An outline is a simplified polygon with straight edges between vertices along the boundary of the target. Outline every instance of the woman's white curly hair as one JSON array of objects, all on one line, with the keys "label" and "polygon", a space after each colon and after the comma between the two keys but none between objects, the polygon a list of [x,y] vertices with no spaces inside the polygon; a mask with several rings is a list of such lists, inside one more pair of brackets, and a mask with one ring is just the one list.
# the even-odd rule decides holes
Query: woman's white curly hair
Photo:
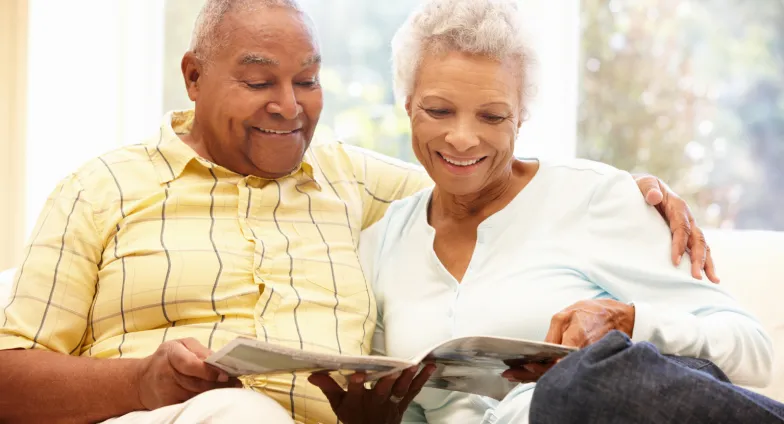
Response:
[{"label": "woman's white curly hair", "polygon": [[395,93],[398,101],[403,101],[414,92],[416,75],[424,57],[429,54],[439,54],[455,51],[484,56],[499,60],[514,59],[520,62],[521,93],[521,103],[525,105],[530,88],[529,70],[534,61],[533,54],[528,47],[518,6],[519,0],[425,0],[419,8],[409,16],[405,23],[399,28],[392,41],[393,70]]}]

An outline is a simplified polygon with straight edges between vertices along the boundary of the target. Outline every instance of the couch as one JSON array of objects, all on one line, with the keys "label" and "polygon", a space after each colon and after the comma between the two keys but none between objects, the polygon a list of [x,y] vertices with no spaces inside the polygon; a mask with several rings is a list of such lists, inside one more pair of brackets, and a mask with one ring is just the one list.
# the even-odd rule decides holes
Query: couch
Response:
[{"label": "couch", "polygon": [[[757,317],[773,339],[776,353],[772,382],[768,387],[754,390],[784,403],[784,233],[773,232],[723,231],[712,231],[707,234],[722,282],[721,286],[734,295],[743,306]],[[0,272],[0,305],[5,305],[7,296],[10,294],[13,271]]]}]

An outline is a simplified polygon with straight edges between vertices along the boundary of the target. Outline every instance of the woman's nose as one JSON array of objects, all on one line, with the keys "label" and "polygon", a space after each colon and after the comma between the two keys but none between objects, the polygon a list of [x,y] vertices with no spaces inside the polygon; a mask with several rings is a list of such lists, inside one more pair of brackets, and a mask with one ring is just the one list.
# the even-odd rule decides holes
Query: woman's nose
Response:
[{"label": "woman's nose", "polygon": [[457,152],[465,152],[480,144],[478,134],[472,129],[470,125],[463,124],[459,124],[447,133],[445,140],[447,143],[454,147]]}]

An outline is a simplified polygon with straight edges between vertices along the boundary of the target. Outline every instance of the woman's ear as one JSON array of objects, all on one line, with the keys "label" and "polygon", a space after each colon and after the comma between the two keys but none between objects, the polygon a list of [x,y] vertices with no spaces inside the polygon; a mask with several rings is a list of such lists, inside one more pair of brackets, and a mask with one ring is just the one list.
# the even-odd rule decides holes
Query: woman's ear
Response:
[{"label": "woman's ear", "polygon": [[202,63],[193,52],[189,51],[182,57],[181,68],[183,75],[187,93],[191,101],[195,102],[198,99],[200,90],[199,81],[203,71]]},{"label": "woman's ear", "polygon": [[410,95],[406,97],[405,106],[406,112],[410,119],[412,115],[412,95],[411,97]]}]

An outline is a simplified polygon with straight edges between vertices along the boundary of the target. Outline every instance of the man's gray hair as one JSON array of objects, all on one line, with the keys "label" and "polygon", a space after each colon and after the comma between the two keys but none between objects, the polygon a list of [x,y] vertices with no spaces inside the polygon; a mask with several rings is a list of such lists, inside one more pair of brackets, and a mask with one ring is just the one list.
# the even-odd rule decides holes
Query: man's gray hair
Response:
[{"label": "man's gray hair", "polygon": [[521,100],[524,106],[529,88],[529,68],[533,63],[533,53],[528,49],[518,5],[519,0],[425,0],[423,4],[411,15],[395,35],[392,41],[393,69],[395,92],[399,101],[403,101],[414,92],[416,75],[424,56],[428,54],[439,54],[455,51],[484,56],[499,60],[514,59],[520,61],[521,89]]},{"label": "man's gray hair", "polygon": [[226,42],[226,35],[219,32],[219,27],[223,20],[230,12],[255,10],[262,7],[281,7],[290,8],[299,11],[303,11],[296,0],[207,0],[201,10],[194,26],[191,40],[190,49],[199,58],[207,60],[215,50],[222,48]]}]

